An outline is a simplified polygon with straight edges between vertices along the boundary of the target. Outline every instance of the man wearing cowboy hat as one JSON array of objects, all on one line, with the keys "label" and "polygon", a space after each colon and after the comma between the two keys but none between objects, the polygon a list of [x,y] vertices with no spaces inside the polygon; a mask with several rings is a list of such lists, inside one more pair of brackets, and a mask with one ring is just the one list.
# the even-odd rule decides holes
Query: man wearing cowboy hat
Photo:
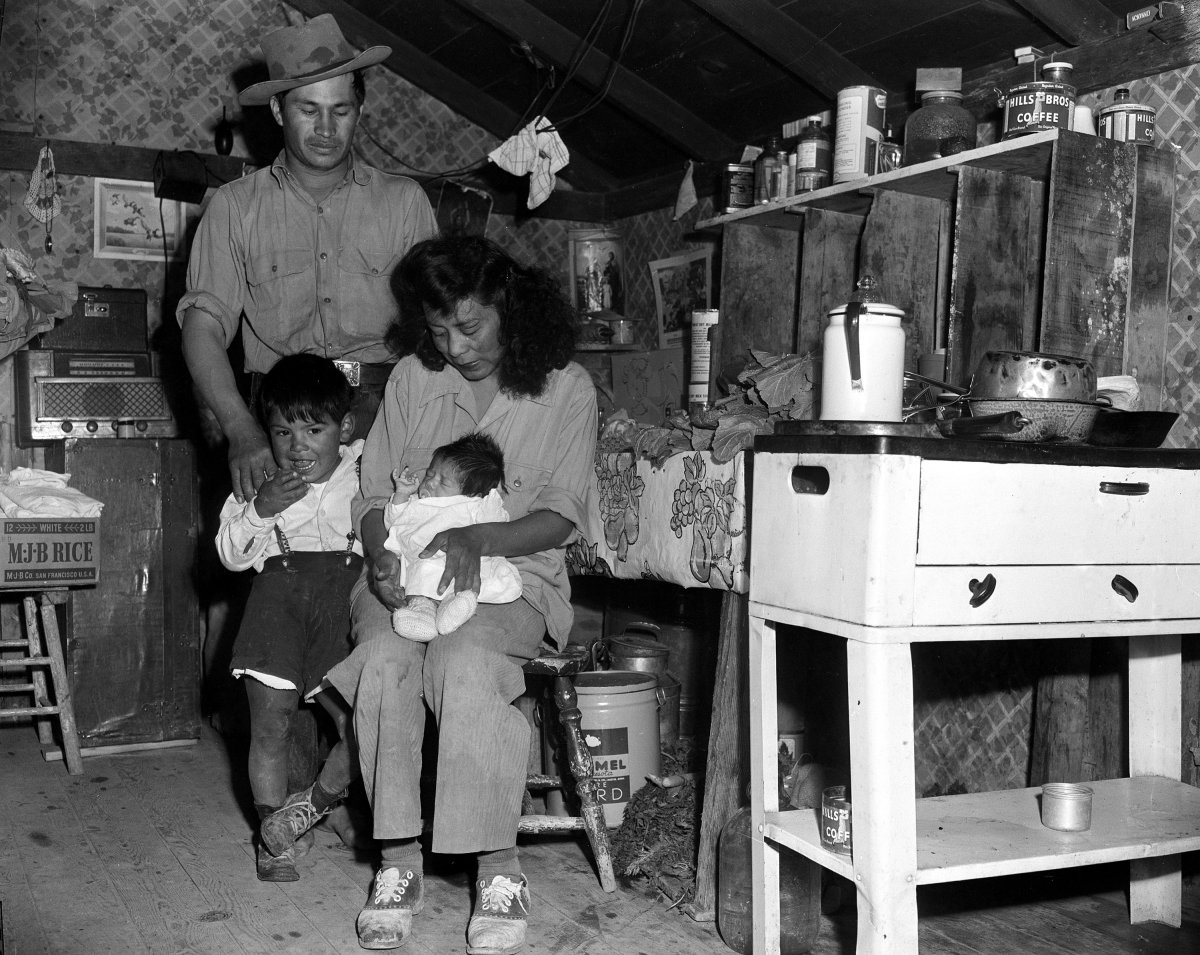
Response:
[{"label": "man wearing cowboy hat", "polygon": [[187,290],[177,306],[185,359],[201,399],[215,416],[228,443],[228,459],[234,494],[239,501],[250,500],[274,465],[268,439],[238,389],[227,350],[241,327],[246,372],[262,375],[284,354],[314,353],[335,359],[356,385],[355,413],[361,438],[372,423],[382,389],[396,357],[384,340],[397,308],[389,283],[393,267],[411,246],[437,232],[435,217],[424,191],[414,180],[378,171],[352,156],[353,138],[366,93],[361,71],[389,57],[390,47],[373,46],[360,53],[346,41],[332,15],[326,13],[298,25],[268,33],[261,44],[271,79],[250,86],[238,97],[243,105],[268,105],[283,132],[284,148],[271,165],[216,190],[194,238],[187,274]]}]

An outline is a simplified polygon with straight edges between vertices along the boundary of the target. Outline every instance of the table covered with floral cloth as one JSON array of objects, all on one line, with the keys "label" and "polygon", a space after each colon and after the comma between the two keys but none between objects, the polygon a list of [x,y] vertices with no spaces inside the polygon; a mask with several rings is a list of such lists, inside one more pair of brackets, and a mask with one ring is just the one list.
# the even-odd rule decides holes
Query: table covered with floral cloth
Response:
[{"label": "table covered with floral cloth", "polygon": [[743,594],[748,590],[745,477],[745,452],[739,452],[729,461],[717,463],[710,452],[686,450],[653,461],[628,451],[597,452],[590,497],[586,533],[568,547],[567,564],[569,573],[665,581],[688,587],[704,587]]}]

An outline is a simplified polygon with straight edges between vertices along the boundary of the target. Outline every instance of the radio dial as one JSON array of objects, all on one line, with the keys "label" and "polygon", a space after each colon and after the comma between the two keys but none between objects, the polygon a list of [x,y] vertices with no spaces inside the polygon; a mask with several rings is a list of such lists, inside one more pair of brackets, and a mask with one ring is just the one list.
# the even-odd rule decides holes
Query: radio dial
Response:
[{"label": "radio dial", "polygon": [[94,420],[88,420],[85,425],[86,429],[89,433],[93,433],[97,432],[98,428],[98,423]]},{"label": "radio dial", "polygon": [[73,429],[73,424],[69,421],[63,421],[60,425],[61,430],[66,433],[70,433]]}]

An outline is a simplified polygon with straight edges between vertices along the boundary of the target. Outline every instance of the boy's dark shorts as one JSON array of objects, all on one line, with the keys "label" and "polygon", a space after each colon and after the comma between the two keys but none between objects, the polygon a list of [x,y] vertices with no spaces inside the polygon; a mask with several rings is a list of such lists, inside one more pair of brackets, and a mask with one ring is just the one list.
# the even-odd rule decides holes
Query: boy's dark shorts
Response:
[{"label": "boy's dark shorts", "polygon": [[302,696],[316,687],[327,671],[350,653],[350,592],[363,567],[360,555],[323,552],[292,552],[285,568],[283,556],[268,557],[262,571],[255,576],[237,637],[230,666],[232,670],[252,670],[289,680],[297,687]]}]

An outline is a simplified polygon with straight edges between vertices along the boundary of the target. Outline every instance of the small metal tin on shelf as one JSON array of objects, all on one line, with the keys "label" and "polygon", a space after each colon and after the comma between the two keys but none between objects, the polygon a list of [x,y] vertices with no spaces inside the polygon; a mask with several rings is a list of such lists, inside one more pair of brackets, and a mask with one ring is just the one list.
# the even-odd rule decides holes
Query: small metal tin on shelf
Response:
[{"label": "small metal tin on shelf", "polygon": [[1043,826],[1060,831],[1085,831],[1090,829],[1093,791],[1090,787],[1072,783],[1047,783],[1042,786],[1041,817]]},{"label": "small metal tin on shelf", "polygon": [[727,213],[735,212],[741,209],[750,208],[754,205],[754,168],[751,164],[731,163],[724,166],[722,178],[722,212]]},{"label": "small metal tin on shelf", "polygon": [[1113,104],[1099,111],[1098,133],[1101,137],[1117,141],[1139,143],[1153,145],[1155,136],[1156,110],[1152,107],[1129,101],[1129,91],[1123,88],[1118,91]]}]

